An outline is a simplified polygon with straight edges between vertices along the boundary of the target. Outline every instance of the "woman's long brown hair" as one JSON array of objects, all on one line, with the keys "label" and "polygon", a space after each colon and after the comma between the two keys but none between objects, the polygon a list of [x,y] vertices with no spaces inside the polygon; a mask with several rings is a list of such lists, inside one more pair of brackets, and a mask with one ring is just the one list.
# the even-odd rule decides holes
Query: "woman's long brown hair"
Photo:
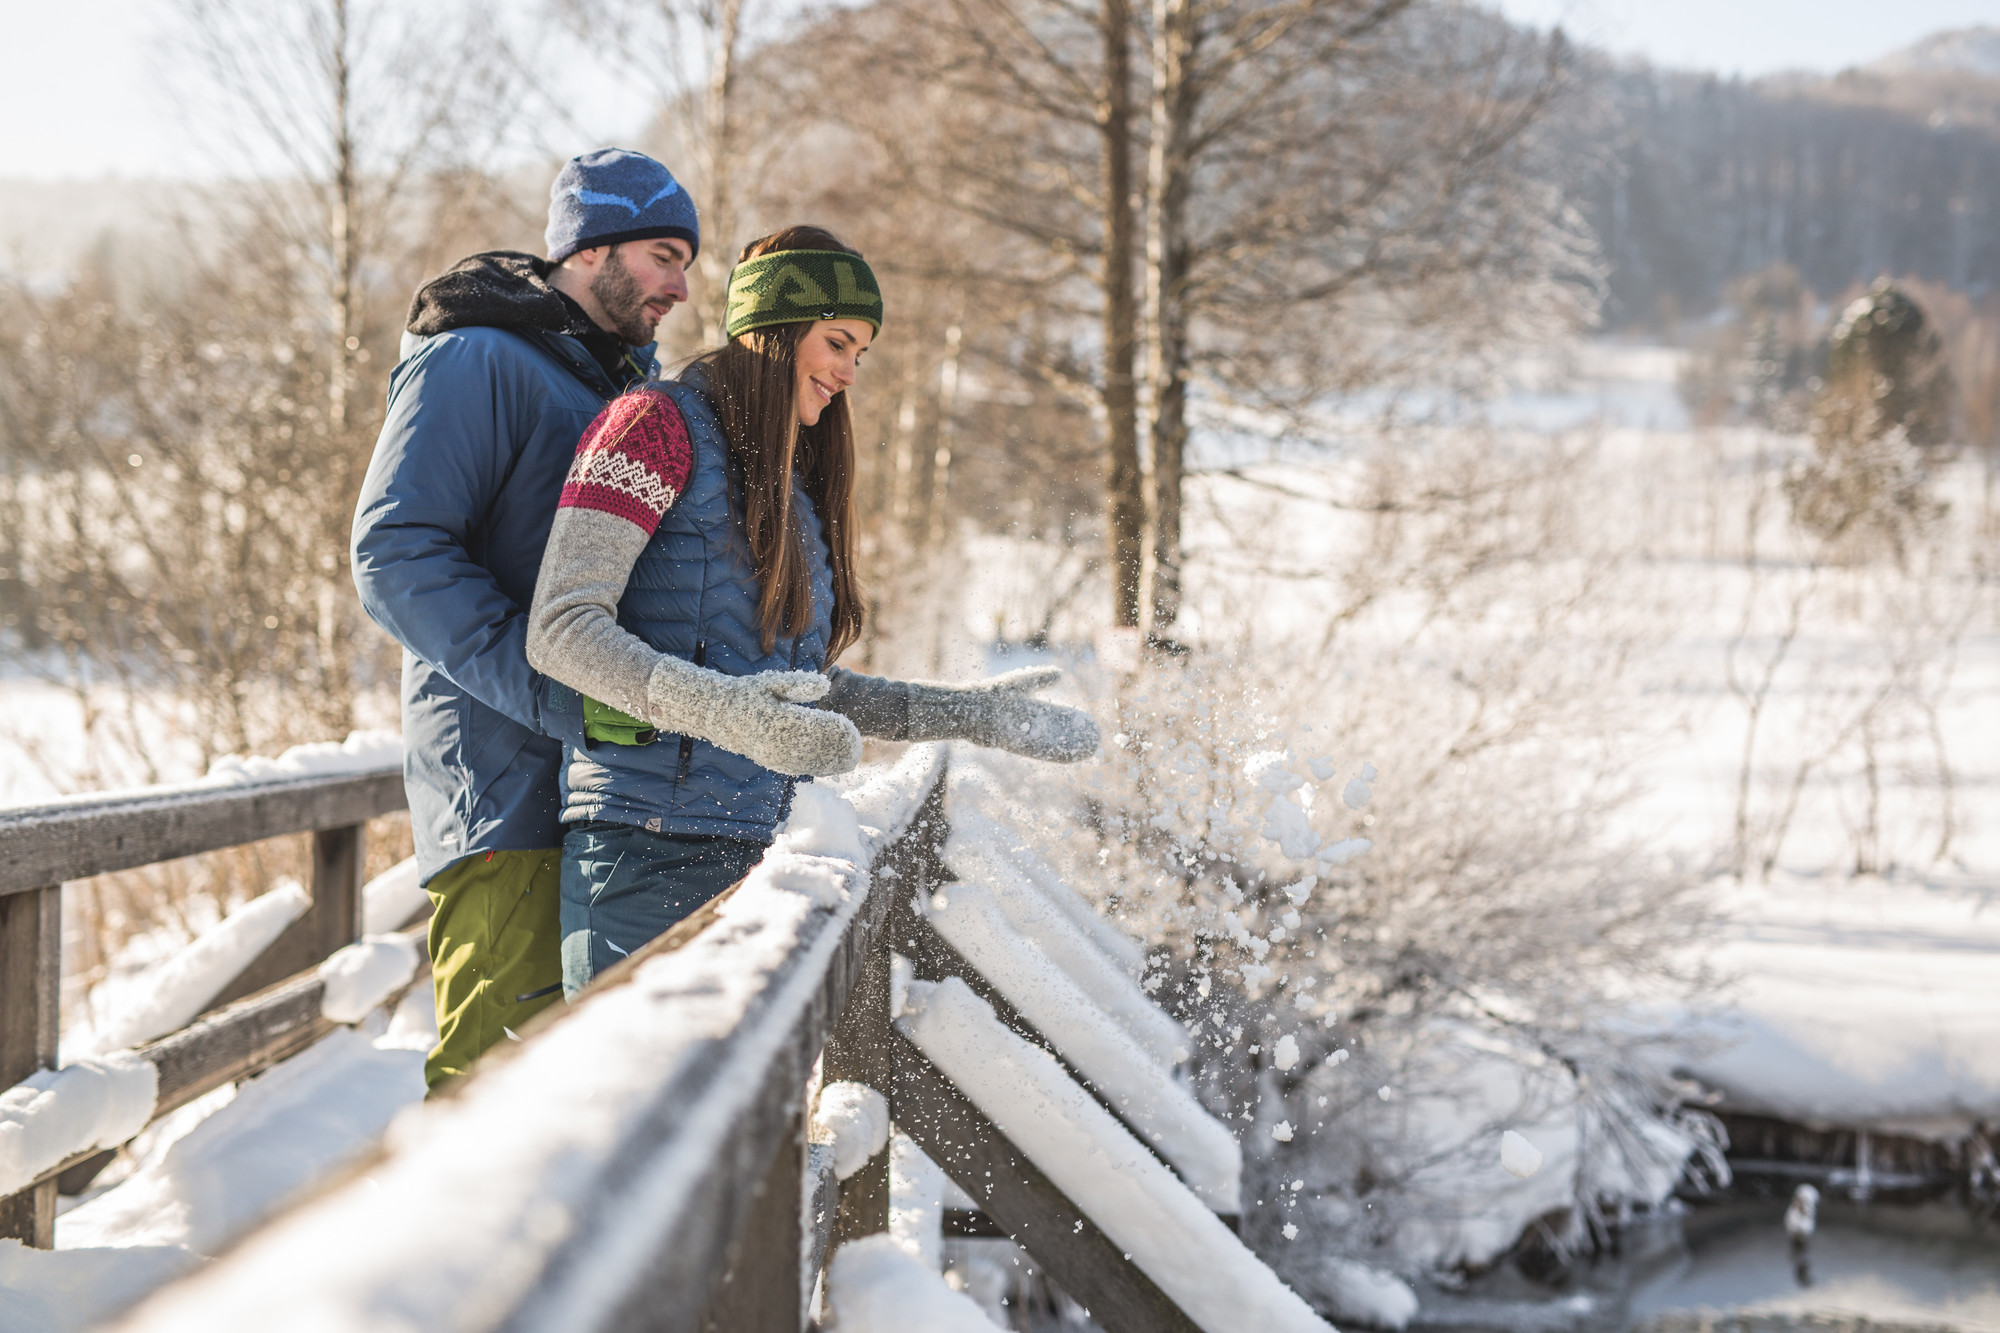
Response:
[{"label": "woman's long brown hair", "polygon": [[[744,523],[760,588],[759,613],[764,652],[770,652],[779,633],[793,636],[806,632],[812,621],[811,573],[800,523],[791,503],[793,474],[796,470],[820,520],[830,559],[833,603],[826,662],[830,664],[860,636],[864,614],[854,558],[854,491],[855,452],[847,393],[835,395],[812,427],[799,426],[796,401],[796,347],[813,325],[805,321],[751,329],[697,360],[707,373],[711,398],[740,478]],[[824,229],[808,225],[791,227],[745,245],[737,263],[778,249],[838,250],[860,255]]]}]

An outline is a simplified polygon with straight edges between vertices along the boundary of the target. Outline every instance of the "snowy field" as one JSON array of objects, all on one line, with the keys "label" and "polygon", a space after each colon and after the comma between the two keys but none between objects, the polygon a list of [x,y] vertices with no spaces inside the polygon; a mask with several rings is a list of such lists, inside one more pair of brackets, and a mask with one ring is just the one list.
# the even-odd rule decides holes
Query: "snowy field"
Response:
[{"label": "snowy field", "polygon": [[[1536,368],[1495,413],[1494,448],[1525,438],[1561,440],[1575,455],[1592,525],[1569,531],[1521,584],[1588,588],[1558,635],[1629,645],[1631,667],[1599,704],[1619,727],[1612,766],[1633,788],[1613,826],[1672,874],[1696,876],[1711,914],[1695,958],[1715,975],[1672,1062],[1725,1108],[1948,1140],[2000,1119],[2000,629],[1987,588],[1958,564],[1910,582],[1804,569],[1779,532],[1782,500],[1749,521],[1759,463],[1803,446],[1748,431],[1693,431],[1672,390],[1678,354],[1663,348],[1590,347],[1565,364]],[[421,1097],[421,1053],[432,1038],[426,1005],[417,997],[235,1091],[218,1093],[158,1123],[59,1220],[56,1256],[0,1245],[0,1328],[76,1330],[216,1250],[294,1192],[367,1150],[398,1110]],[[1190,481],[1187,634],[1244,649],[1305,642],[1343,607],[1320,573],[1386,561],[1354,514],[1365,484],[1350,462],[1237,444],[1234,472]],[[1896,1249],[1894,1212],[1831,1223],[1816,1293],[1794,1297],[1765,1290],[1774,1265],[1791,1272],[1774,1226],[1697,1244],[1687,1265],[1645,1287],[1640,1312],[1737,1305],[1952,1320],[1967,1328],[2000,1328],[2000,1295],[1975,1246],[1898,1257],[1908,1282],[1870,1276],[1869,1264]],[[988,665],[987,645],[1050,628],[1056,642],[1087,643],[1090,626],[1060,602],[1080,562],[1029,543],[986,537],[939,575],[955,593],[925,642],[890,645],[876,669],[969,677]],[[85,757],[66,742],[86,720],[83,701],[18,673],[0,679],[0,801],[40,801],[66,788],[198,777],[193,753],[148,767],[111,746]],[[1537,1208],[1561,1203],[1498,1175],[1495,1162],[1483,1253],[1502,1249]],[[1944,478],[1962,550],[1977,543],[1983,481],[1969,463]],[[1532,591],[1487,616],[1496,647],[1544,633]],[[1379,801],[1395,801],[1398,756],[1392,732],[1368,751],[1384,772]],[[1371,612],[1386,654],[1404,607],[1393,588]],[[1356,664],[1304,655],[1300,670],[1333,679]],[[1086,691],[1102,686],[1086,654],[1075,655]],[[147,958],[164,957],[177,941],[146,940]],[[965,931],[978,930],[982,904],[967,901]],[[97,701],[98,717],[117,717],[124,701]],[[1792,606],[1804,605],[1796,634],[1782,634]],[[1524,1129],[1554,1155],[1562,1139]]]}]

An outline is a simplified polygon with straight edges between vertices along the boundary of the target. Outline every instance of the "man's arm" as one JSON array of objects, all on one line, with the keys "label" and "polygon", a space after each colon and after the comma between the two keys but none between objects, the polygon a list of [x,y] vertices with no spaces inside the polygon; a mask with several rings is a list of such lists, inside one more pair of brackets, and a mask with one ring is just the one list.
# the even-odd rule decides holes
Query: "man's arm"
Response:
[{"label": "man's arm", "polygon": [[559,717],[547,705],[547,681],[530,668],[526,655],[526,609],[516,603],[469,551],[473,526],[488,512],[519,448],[517,432],[532,429],[526,395],[488,342],[442,337],[423,348],[397,372],[382,433],[361,490],[352,533],[352,571],[365,611],[404,646],[475,698],[530,729],[566,739],[580,729],[580,718]]}]

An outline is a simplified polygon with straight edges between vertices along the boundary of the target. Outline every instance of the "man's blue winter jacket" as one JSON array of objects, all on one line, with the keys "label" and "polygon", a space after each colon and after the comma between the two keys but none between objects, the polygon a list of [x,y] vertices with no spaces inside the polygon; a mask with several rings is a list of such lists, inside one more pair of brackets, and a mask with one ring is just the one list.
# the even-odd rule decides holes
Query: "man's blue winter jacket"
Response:
[{"label": "man's blue winter jacket", "polygon": [[[697,365],[681,381],[658,384],[680,408],[693,447],[693,466],[686,485],[637,559],[618,607],[618,623],[656,650],[731,676],[790,670],[821,671],[831,635],[832,587],[830,561],[822,526],[803,484],[795,477],[792,494],[811,575],[813,619],[799,636],[778,635],[769,651],[762,648],[758,580],[733,482],[727,441],[707,397],[705,372]],[[602,820],[673,835],[726,837],[766,843],[789,812],[794,780],[702,739],[664,733],[647,746],[571,744],[564,779],[563,821]]]},{"label": "man's blue winter jacket", "polygon": [[[564,742],[582,744],[581,711],[575,695],[532,670],[525,657],[526,616],[565,477],[583,431],[618,388],[578,338],[557,330],[568,317],[552,291],[537,280],[538,291],[502,294],[494,321],[513,321],[525,309],[546,327],[471,325],[404,339],[404,355],[391,380],[387,416],[358,501],[352,536],[352,568],[364,609],[404,646],[402,711],[406,777],[420,876],[425,881],[465,856],[494,850],[551,848],[560,844],[558,776]],[[652,347],[637,354],[652,369]],[[413,330],[428,327],[413,313]]]}]

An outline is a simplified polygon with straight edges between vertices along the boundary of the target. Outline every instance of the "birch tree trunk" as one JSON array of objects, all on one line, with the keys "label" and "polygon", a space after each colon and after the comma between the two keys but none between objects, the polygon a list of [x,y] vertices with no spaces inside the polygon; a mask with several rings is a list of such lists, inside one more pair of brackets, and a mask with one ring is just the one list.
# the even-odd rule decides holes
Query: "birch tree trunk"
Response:
[{"label": "birch tree trunk", "polygon": [[1130,0],[1103,0],[1100,17],[1104,54],[1102,94],[1096,116],[1102,142],[1104,255],[1102,268],[1104,365],[1101,390],[1106,418],[1106,524],[1113,595],[1113,625],[1135,629],[1140,623],[1146,504],[1138,447],[1137,383],[1134,371],[1137,343],[1137,296],[1134,283],[1135,243],[1133,148],[1133,110],[1130,49],[1133,20]]},{"label": "birch tree trunk", "polygon": [[697,310],[705,344],[713,346],[725,341],[724,322],[728,279],[736,248],[735,171],[737,164],[735,89],[738,72],[738,49],[743,0],[722,0],[702,13],[709,43],[708,79],[704,95],[704,127],[699,156],[708,195],[702,221],[706,240],[697,262],[703,279]]},{"label": "birch tree trunk", "polygon": [[1187,434],[1186,407],[1189,349],[1186,301],[1189,258],[1187,235],[1191,135],[1198,95],[1193,76],[1199,30],[1194,0],[1153,0],[1151,134],[1147,186],[1146,322],[1151,480],[1149,572],[1147,602],[1149,636],[1160,637],[1177,618],[1181,603],[1181,532],[1183,460]]},{"label": "birch tree trunk", "polygon": [[353,234],[357,210],[357,164],[351,100],[350,17],[348,0],[332,0],[327,49],[323,52],[331,101],[332,165],[328,218],[332,326],[334,335],[329,371],[329,428],[338,437],[346,428],[357,353],[360,348],[360,315],[356,280],[359,250]]}]

